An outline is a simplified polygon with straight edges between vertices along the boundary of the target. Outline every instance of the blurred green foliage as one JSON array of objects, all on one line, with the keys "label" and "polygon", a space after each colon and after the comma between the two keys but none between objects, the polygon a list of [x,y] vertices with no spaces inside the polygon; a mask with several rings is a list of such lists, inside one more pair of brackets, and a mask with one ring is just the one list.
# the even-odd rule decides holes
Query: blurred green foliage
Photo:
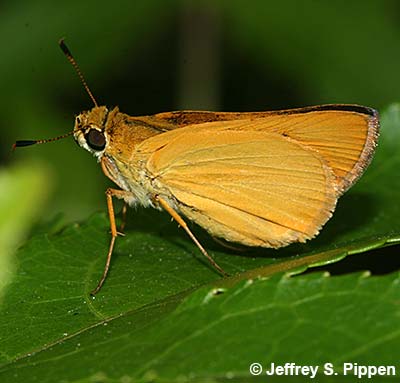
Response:
[{"label": "blurred green foliage", "polygon": [[[110,106],[119,105],[121,110],[132,115],[141,115],[176,109],[264,110],[325,103],[359,103],[379,108],[398,99],[400,52],[398,48],[400,39],[399,3],[395,1],[301,1],[287,0],[276,2],[260,0],[246,1],[174,1],[154,0],[105,2],[90,0],[53,2],[49,0],[36,1],[2,1],[0,17],[1,75],[2,136],[1,143],[2,162],[6,162],[9,147],[16,139],[49,138],[72,130],[74,115],[92,106],[70,66],[57,47],[58,38],[65,38],[81,67],[99,103]],[[91,156],[67,139],[56,143],[17,150],[12,160],[28,163],[34,159],[43,158],[53,166],[56,187],[52,202],[43,216],[45,220],[61,210],[70,219],[85,217],[91,211],[105,208],[103,191],[108,182]]]},{"label": "blurred green foliage", "polygon": [[14,166],[0,171],[0,209],[1,213],[0,218],[0,300],[1,300],[5,286],[9,283],[15,271],[15,263],[12,256],[17,248],[25,238],[32,225],[40,214],[49,191],[52,185],[48,182],[44,185],[45,180],[49,178],[49,175],[45,165],[35,162],[28,166]]}]

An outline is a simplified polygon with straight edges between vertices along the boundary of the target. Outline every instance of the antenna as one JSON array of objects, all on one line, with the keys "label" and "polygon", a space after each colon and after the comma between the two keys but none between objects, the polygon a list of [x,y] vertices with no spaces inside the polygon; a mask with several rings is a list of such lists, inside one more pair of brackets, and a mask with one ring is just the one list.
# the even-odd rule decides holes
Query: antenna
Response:
[{"label": "antenna", "polygon": [[85,79],[78,65],[64,41],[64,37],[59,41],[59,45],[61,49],[67,58],[74,68],[82,83],[86,91],[96,107],[98,106],[97,102],[89,88]]},{"label": "antenna", "polygon": [[[64,42],[64,39],[61,39],[59,42],[60,47],[67,58],[75,69],[86,91],[96,107],[99,106],[98,105],[86,82],[86,81],[80,69],[68,48]],[[12,152],[18,147],[22,147],[29,146],[37,144],[41,144],[59,140],[67,137],[72,135],[75,132],[73,131],[60,136],[48,139],[32,140],[19,140],[15,142],[12,146]]]},{"label": "antenna", "polygon": [[22,147],[29,146],[37,144],[41,144],[59,140],[67,137],[73,134],[75,132],[73,131],[70,132],[60,136],[48,139],[34,140],[20,140],[15,142],[12,146],[12,151],[13,151],[18,147]]}]

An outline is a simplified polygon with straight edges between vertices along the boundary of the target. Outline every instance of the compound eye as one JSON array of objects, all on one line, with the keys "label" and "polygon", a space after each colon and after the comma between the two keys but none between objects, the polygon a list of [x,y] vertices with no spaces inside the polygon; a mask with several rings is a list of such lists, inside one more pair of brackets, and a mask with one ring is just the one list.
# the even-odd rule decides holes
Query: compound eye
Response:
[{"label": "compound eye", "polygon": [[101,132],[95,129],[90,129],[88,133],[85,136],[86,141],[89,147],[97,151],[101,151],[105,148],[106,144],[106,140],[105,135]]}]

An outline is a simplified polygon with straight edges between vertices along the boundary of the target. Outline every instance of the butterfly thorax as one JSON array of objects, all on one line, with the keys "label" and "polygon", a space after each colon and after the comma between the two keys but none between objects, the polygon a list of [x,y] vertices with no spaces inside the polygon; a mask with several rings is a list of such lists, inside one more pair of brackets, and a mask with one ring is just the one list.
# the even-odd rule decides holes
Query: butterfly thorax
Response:
[{"label": "butterfly thorax", "polygon": [[110,111],[106,106],[96,107],[89,111],[83,112],[76,117],[74,132],[74,137],[79,145],[94,155],[101,164],[104,173],[123,190],[132,192],[135,197],[127,202],[131,205],[139,203],[145,206],[152,205],[151,198],[154,193],[152,189],[151,182],[145,168],[146,158],[142,155],[138,156],[135,149],[141,143],[152,136],[157,135],[173,128],[172,124],[154,121],[149,117],[132,117],[119,111],[117,107]]}]

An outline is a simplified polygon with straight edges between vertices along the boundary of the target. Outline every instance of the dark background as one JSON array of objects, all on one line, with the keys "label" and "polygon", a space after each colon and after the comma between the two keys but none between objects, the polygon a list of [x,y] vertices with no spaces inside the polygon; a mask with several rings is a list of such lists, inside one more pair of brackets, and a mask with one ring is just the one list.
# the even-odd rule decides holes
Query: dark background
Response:
[{"label": "dark background", "polygon": [[49,181],[53,186],[52,198],[43,214],[43,219],[49,219],[61,210],[67,219],[83,219],[94,210],[105,209],[105,189],[109,183],[90,154],[77,147],[71,138],[55,143],[19,149],[10,157],[9,148],[16,139],[50,138],[72,130],[75,115],[93,106],[72,68],[57,46],[58,39],[64,37],[81,68],[99,104],[118,105],[122,111],[132,115],[142,115],[178,109],[199,109],[233,111],[251,111],[277,109],[327,103],[359,103],[380,109],[398,99],[400,80],[400,3],[396,1],[284,1],[275,2],[263,0],[241,1],[175,1],[157,0],[135,1],[19,1],[3,1],[0,6],[1,86],[1,163],[7,164],[19,162],[32,163],[42,159],[51,169]]}]

